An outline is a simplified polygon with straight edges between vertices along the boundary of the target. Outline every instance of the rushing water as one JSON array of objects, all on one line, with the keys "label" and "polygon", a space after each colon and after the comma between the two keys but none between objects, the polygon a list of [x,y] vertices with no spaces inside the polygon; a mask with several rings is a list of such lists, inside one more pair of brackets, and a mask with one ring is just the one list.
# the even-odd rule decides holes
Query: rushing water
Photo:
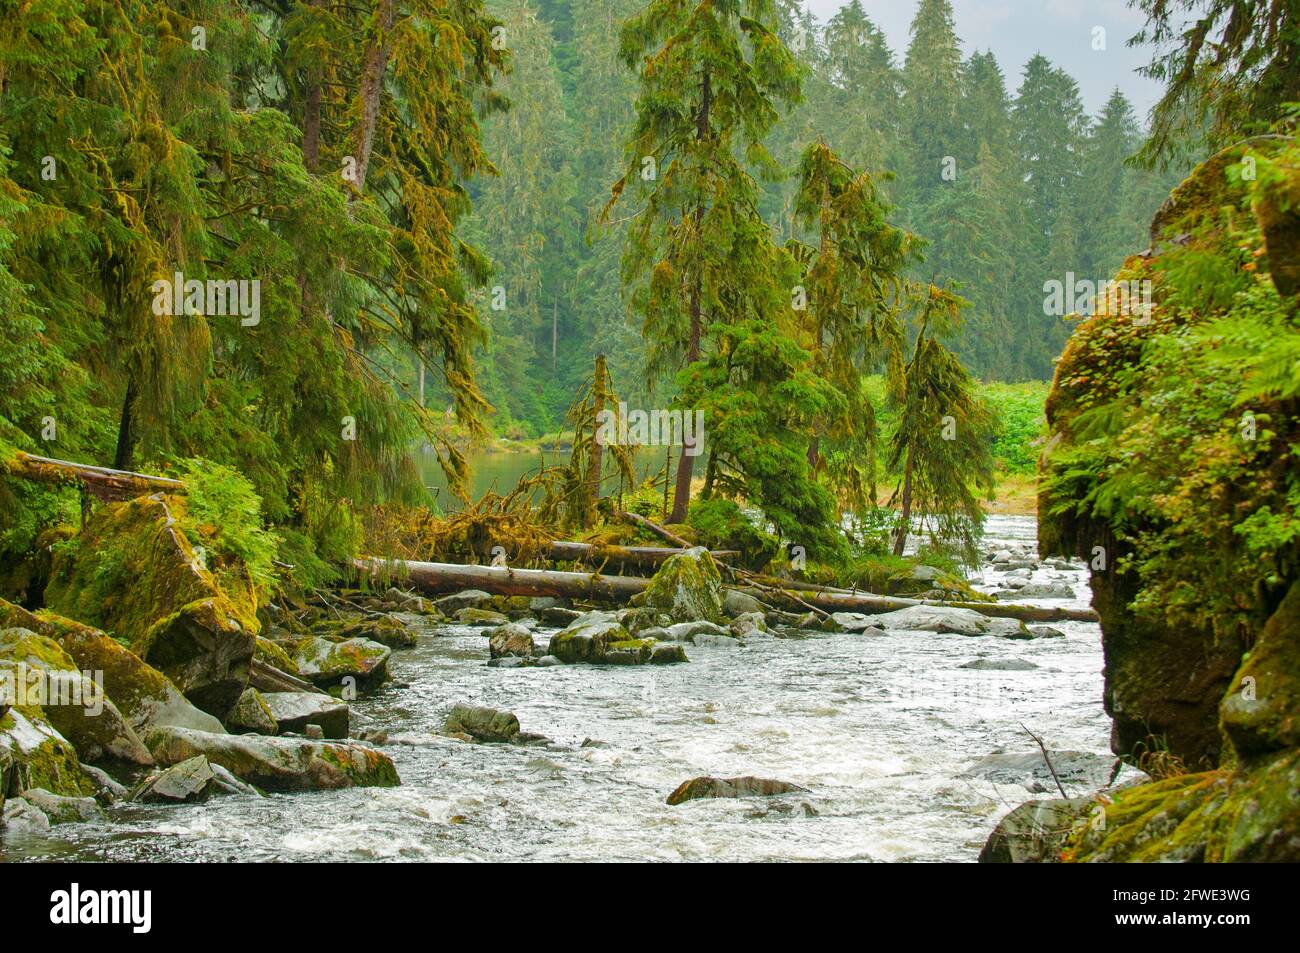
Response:
[{"label": "rushing water", "polygon": [[[422,630],[419,647],[393,654],[394,683],[354,704],[355,728],[384,728],[403,782],[398,788],[215,799],[193,806],[121,805],[107,810],[105,822],[60,826],[41,838],[11,835],[4,846],[8,859],[199,860],[777,860],[972,861],[1002,813],[1037,794],[1031,788],[963,774],[973,762],[997,750],[1020,753],[1036,750],[1021,722],[1054,748],[1106,753],[1109,722],[1102,710],[1099,633],[1094,624],[1062,623],[1066,637],[1023,641],[895,631],[881,636],[820,633],[753,642],[744,648],[687,647],[690,664],[656,667],[489,668],[487,644],[478,627],[446,626]],[[444,717],[454,702],[481,704],[517,712],[524,730],[552,738],[551,745],[479,745],[438,737]],[[806,786],[810,793],[778,799],[700,800],[669,808],[664,799],[683,780],[700,775],[774,777]],[[1033,546],[1034,520],[1026,517],[992,517],[988,539]],[[1028,660],[1039,667],[1028,671],[979,671],[959,666],[979,658]],[[1082,599],[1047,604],[1086,606],[1084,572],[1043,569],[1034,572],[1035,580],[1069,579]],[[1002,575],[985,568],[983,582],[992,589]]]}]

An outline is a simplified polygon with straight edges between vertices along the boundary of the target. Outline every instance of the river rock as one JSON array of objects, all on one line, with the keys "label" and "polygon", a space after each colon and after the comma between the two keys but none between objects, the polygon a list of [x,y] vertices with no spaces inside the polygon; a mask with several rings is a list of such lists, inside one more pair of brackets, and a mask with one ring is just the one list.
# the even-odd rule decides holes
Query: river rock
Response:
[{"label": "river rock", "polygon": [[464,734],[475,740],[485,742],[510,742],[520,735],[520,725],[517,717],[512,713],[500,711],[491,708],[456,704],[447,717],[444,726],[444,732],[450,734]]},{"label": "river rock", "polygon": [[22,627],[53,639],[70,657],[78,670],[102,675],[102,687],[140,738],[151,728],[163,726],[185,727],[219,733],[225,731],[218,718],[193,706],[166,676],[100,630],[46,611],[36,615],[0,598],[0,627]]},{"label": "river rock", "polygon": [[393,649],[411,648],[417,644],[417,638],[414,631],[400,620],[389,615],[384,615],[379,617],[360,620],[350,623],[337,632],[342,639],[361,638],[369,640]]},{"label": "river rock", "polygon": [[510,621],[509,616],[493,610],[471,607],[467,607],[455,612],[455,619],[459,624],[468,625],[501,625]]},{"label": "river rock", "polygon": [[917,605],[875,616],[874,620],[888,630],[926,631],[974,636],[991,635],[1004,638],[1033,638],[1024,624],[1018,620],[984,616],[971,609],[952,607]]},{"label": "river rock", "polygon": [[534,653],[534,640],[531,632],[521,624],[510,622],[492,630],[489,636],[490,657],[495,659],[509,656],[528,658]]},{"label": "river rock", "polygon": [[764,613],[768,609],[754,596],[729,588],[724,590],[723,603],[723,611],[730,618],[734,618],[751,613]]},{"label": "river rock", "polygon": [[830,614],[830,618],[840,631],[847,632],[864,632],[868,629],[883,629],[884,625],[880,622],[881,616],[852,612],[834,612]]},{"label": "river rock", "polygon": [[20,796],[5,799],[0,817],[0,828],[9,833],[22,833],[27,834],[48,832],[50,828],[50,820],[42,811]]},{"label": "river rock", "polygon": [[492,602],[493,596],[483,590],[468,589],[437,599],[434,604],[437,609],[446,615],[453,615],[465,608],[480,608]]},{"label": "river rock", "polygon": [[52,726],[75,747],[81,761],[96,762],[107,757],[142,766],[152,765],[153,759],[133,728],[100,686],[77,668],[71,657],[53,639],[24,628],[15,627],[0,631],[0,680],[7,674],[14,682],[25,681],[27,697],[40,706]]},{"label": "river rock", "polygon": [[212,793],[216,777],[206,756],[197,755],[149,776],[130,794],[130,800],[151,803],[181,803],[199,800]]},{"label": "river rock", "polygon": [[1061,799],[1031,801],[1020,805],[1003,818],[989,837],[978,858],[980,863],[1059,863],[1065,842],[1076,825],[1086,824],[1094,801],[1091,797],[1080,797],[1067,800]]},{"label": "river rock", "polygon": [[721,576],[711,554],[704,547],[695,547],[669,557],[660,567],[645,590],[633,598],[633,604],[668,614],[674,622],[705,620],[719,622],[723,621],[723,610]]},{"label": "river rock", "polygon": [[275,735],[279,733],[280,727],[266,702],[264,695],[257,689],[249,687],[241,696],[239,701],[226,718],[227,727],[237,732],[246,732],[264,735]]},{"label": "river rock", "polygon": [[742,638],[756,634],[765,634],[769,631],[764,615],[761,611],[755,611],[738,615],[731,619],[728,628],[733,637]]},{"label": "river rock", "polygon": [[1065,633],[1053,627],[1044,625],[1028,626],[1030,634],[1034,638],[1061,638],[1065,637]]},{"label": "river rock", "polygon": [[8,790],[18,794],[30,788],[42,788],[56,794],[73,797],[88,796],[94,793],[94,784],[83,772],[74,747],[54,729],[39,706],[10,707],[0,721],[0,768]]},{"label": "river rock", "polygon": [[1029,788],[1036,782],[1051,790],[1056,790],[1052,769],[1069,794],[1070,788],[1093,791],[1106,787],[1116,767],[1116,757],[1075,750],[1049,751],[1051,770],[1040,750],[1028,750],[1023,752],[994,752],[968,766],[961,774],[965,777],[977,777],[999,784],[1014,784]]},{"label": "river rock", "polygon": [[677,805],[690,800],[704,798],[722,798],[765,797],[800,792],[806,793],[808,789],[788,782],[753,777],[719,778],[706,776],[692,779],[683,783],[667,797],[668,805]]},{"label": "river rock", "polygon": [[573,609],[560,606],[555,606],[537,611],[537,615],[539,619],[549,625],[566,626],[581,617],[583,613]]},{"label": "river rock", "polygon": [[695,642],[698,636],[711,636],[721,638],[733,638],[730,629],[708,621],[694,621],[677,623],[669,626],[665,631],[667,639],[680,642]]},{"label": "river rock", "polygon": [[282,734],[288,732],[304,733],[310,725],[319,726],[325,738],[346,739],[349,733],[349,708],[347,704],[327,695],[302,692],[269,692],[263,694],[264,702]]},{"label": "river rock", "polygon": [[1027,599],[1076,599],[1074,589],[1066,583],[1034,583],[1030,582],[1013,593],[1014,598]]},{"label": "river rock", "polygon": [[297,642],[292,658],[301,676],[316,685],[323,687],[342,684],[346,678],[356,679],[356,687],[363,689],[375,687],[388,677],[387,666],[392,651],[387,647],[365,639],[350,639],[336,643],[317,636]]},{"label": "river rock", "polygon": [[1031,662],[1020,659],[977,659],[961,664],[959,668],[986,671],[1020,671],[1037,670],[1039,666]]},{"label": "river rock", "polygon": [[177,764],[201,754],[214,766],[221,765],[242,781],[270,791],[328,790],[358,786],[397,786],[400,782],[395,766],[387,755],[357,742],[324,741],[279,737],[272,738],[254,735],[221,735],[180,728],[163,727],[152,730],[145,740],[159,764]]},{"label": "river rock", "polygon": [[29,788],[22,793],[23,799],[41,811],[52,825],[83,822],[101,817],[102,811],[93,797],[81,796],[73,797],[58,795],[41,788]]},{"label": "river rock", "polygon": [[102,769],[93,765],[83,764],[82,769],[94,786],[96,799],[104,803],[110,804],[128,797],[130,791]]}]

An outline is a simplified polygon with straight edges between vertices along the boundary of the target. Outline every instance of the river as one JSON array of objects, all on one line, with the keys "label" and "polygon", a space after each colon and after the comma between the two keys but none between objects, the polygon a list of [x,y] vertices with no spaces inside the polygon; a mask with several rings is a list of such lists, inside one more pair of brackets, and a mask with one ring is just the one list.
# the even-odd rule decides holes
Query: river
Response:
[{"label": "river", "polygon": [[[903,632],[874,636],[817,633],[753,642],[741,650],[688,646],[689,665],[641,667],[488,668],[487,641],[477,627],[425,626],[417,648],[393,654],[394,682],[354,704],[354,728],[385,728],[402,787],[220,799],[184,806],[121,805],[108,809],[105,821],[60,826],[38,839],[13,834],[4,845],[6,859],[243,861],[496,860],[749,860],[972,861],[1002,813],[1041,792],[1044,772],[1003,783],[967,773],[974,762],[996,751],[1035,752],[1021,722],[1053,748],[1090,752],[1104,769],[1110,721],[1101,709],[1102,659],[1096,624],[1062,623],[1063,637],[1021,641]],[[524,729],[553,739],[545,746],[479,745],[438,737],[444,717],[456,701],[515,711]],[[702,774],[767,776],[804,785],[810,793],[778,799],[700,800],[669,808],[664,798],[683,781]],[[988,541],[1032,547],[1033,518],[996,516],[989,520]],[[1086,605],[1085,572],[1044,568],[1034,571],[1035,580],[1069,580],[1080,599],[1046,604]],[[1021,672],[961,668],[975,659],[1028,661],[1039,667]],[[982,582],[991,589],[1003,576],[986,567]]]}]

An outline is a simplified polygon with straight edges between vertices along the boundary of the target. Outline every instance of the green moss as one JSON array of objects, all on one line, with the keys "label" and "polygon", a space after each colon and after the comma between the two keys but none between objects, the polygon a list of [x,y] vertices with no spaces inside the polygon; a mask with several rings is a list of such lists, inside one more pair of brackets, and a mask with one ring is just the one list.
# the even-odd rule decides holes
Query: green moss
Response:
[{"label": "green moss", "polygon": [[674,622],[706,620],[716,622],[723,621],[721,577],[716,564],[707,550],[697,548],[669,557],[655,574],[647,588],[633,600],[634,604],[668,614]]},{"label": "green moss", "polygon": [[55,731],[39,706],[16,706],[0,717],[0,749],[7,749],[12,765],[10,771],[18,776],[20,789],[42,788],[58,795],[73,797],[92,796],[96,787],[82,769],[75,750],[71,744]]}]

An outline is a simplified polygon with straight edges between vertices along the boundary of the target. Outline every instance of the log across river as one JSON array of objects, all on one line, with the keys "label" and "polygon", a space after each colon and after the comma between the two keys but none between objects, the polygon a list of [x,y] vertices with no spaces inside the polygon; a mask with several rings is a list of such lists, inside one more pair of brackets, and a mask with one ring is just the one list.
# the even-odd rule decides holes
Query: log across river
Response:
[{"label": "log across river", "polygon": [[[355,560],[354,565],[361,573],[400,578],[425,593],[436,594],[474,588],[501,595],[548,596],[622,603],[644,590],[651,580],[641,577],[475,565],[379,559],[374,557]],[[888,612],[918,605],[937,605],[970,609],[987,616],[1013,618],[1028,622],[1096,621],[1096,614],[1087,609],[976,602],[941,602],[845,591],[799,587],[787,590],[768,586],[735,586],[737,590],[769,603],[779,603],[781,608],[805,609],[810,606],[825,612],[845,611],[872,614]]]}]

